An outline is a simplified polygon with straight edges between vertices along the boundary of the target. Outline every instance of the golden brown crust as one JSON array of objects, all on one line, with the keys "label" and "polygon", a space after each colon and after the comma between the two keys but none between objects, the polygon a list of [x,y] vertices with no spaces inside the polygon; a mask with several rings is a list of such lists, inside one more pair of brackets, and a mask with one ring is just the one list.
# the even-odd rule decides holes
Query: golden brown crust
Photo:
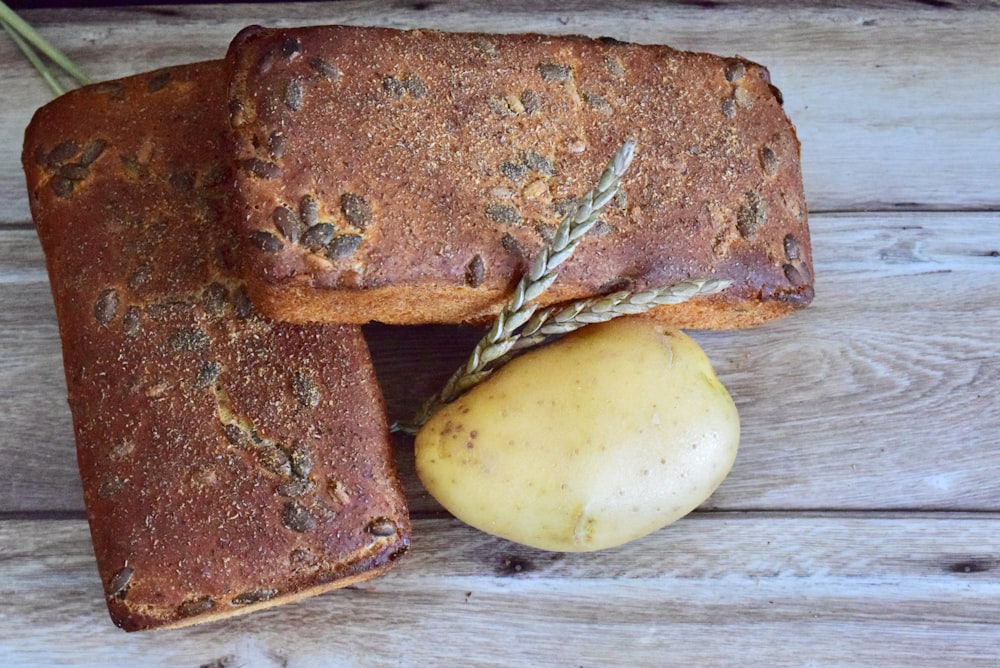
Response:
[{"label": "golden brown crust", "polygon": [[765,69],[748,61],[603,40],[533,35],[482,35],[330,26],[282,30],[247,28],[230,46],[230,121],[233,126],[244,237],[243,272],[264,311],[283,320],[398,323],[476,321],[494,313],[571,202],[592,187],[605,164],[627,137],[638,140],[638,153],[624,184],[624,196],[610,206],[602,225],[585,240],[544,299],[548,304],[627,287],[642,289],[696,277],[728,278],[735,283],[725,294],[659,310],[653,315],[674,325],[708,328],[750,326],[809,304],[813,293],[811,254],[796,135]]},{"label": "golden brown crust", "polygon": [[167,69],[73,91],[39,110],[27,131],[23,158],[33,214],[46,256],[59,323],[85,499],[98,563],[113,621],[127,631],[186,625],[265,607],[367,579],[384,571],[409,545],[406,505],[393,469],[382,398],[360,330],[352,326],[275,324],[256,313],[234,273],[234,235],[225,219],[232,176],[225,138],[225,96],[221,61]]}]

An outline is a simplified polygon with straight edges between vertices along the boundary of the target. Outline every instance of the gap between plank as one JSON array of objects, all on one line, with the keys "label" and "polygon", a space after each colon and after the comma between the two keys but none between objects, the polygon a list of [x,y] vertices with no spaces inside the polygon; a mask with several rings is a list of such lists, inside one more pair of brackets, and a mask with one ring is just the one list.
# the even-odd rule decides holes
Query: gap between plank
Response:
[{"label": "gap between plank", "polygon": [[[765,518],[770,519],[835,519],[888,520],[892,519],[971,520],[994,519],[1000,521],[1000,510],[986,509],[918,509],[914,510],[900,509],[881,509],[868,511],[853,509],[739,510],[729,509],[722,511],[709,510],[693,512],[680,521],[712,521],[716,519],[741,519],[752,520]],[[0,512],[0,523],[22,521],[87,521],[85,511],[52,510],[48,511],[12,511]],[[446,511],[419,511],[411,514],[411,520],[416,522],[449,519],[454,518]]]}]

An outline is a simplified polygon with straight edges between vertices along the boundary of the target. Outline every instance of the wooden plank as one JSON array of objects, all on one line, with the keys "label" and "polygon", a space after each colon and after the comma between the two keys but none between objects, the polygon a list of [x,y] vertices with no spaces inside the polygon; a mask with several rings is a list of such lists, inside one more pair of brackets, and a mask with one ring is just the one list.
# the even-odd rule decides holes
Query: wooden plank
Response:
[{"label": "wooden plank", "polygon": [[[508,32],[582,33],[748,57],[768,65],[802,139],[807,198],[813,211],[913,208],[990,209],[1000,206],[995,176],[1000,170],[1000,91],[981,82],[1000,79],[1000,59],[995,58],[994,37],[1000,30],[1000,13],[991,11],[988,3],[975,3],[962,11],[904,4],[884,8],[869,6],[798,6],[723,5],[710,9],[685,4],[580,2],[544,8],[526,0],[495,6],[453,0],[430,3],[357,2],[116,8],[30,11],[23,13],[49,39],[61,47],[96,79],[112,78],[162,66],[222,56],[231,37],[247,24],[298,25],[318,22]],[[0,85],[7,101],[0,113],[0,201],[11,204],[0,209],[0,223],[26,222],[28,213],[18,158],[23,131],[34,109],[49,99],[49,92],[7,40],[0,40],[0,62],[14,64],[0,70]]]},{"label": "wooden plank", "polygon": [[[1000,426],[994,391],[1000,384],[1000,339],[995,335],[1000,309],[1000,213],[919,213],[888,215],[818,215],[812,220],[819,296],[808,310],[753,331],[695,333],[740,407],[743,427],[742,447],[734,471],[705,507],[730,510],[818,509],[1000,509],[1000,490],[994,478],[1000,462],[996,441]],[[5,415],[5,429],[0,431],[0,459],[16,463],[0,491],[0,512],[82,510],[54,318],[40,253],[31,229],[0,231],[0,330],[10,334],[0,342],[0,412]],[[456,368],[479,335],[476,331],[450,327],[396,328],[371,326],[366,330],[392,419],[404,419]],[[414,476],[410,439],[397,438],[399,465],[415,514],[438,512]]]},{"label": "wooden plank", "polygon": [[237,619],[170,632],[125,636],[107,619],[84,521],[0,521],[0,593],[3,599],[0,651],[9,665],[213,665],[217,666],[578,665],[840,665],[995,665],[1000,639],[999,517],[950,515],[915,517],[739,515],[699,515],[622,548],[591,554],[552,554],[515,546],[447,520],[418,520],[412,551],[386,576],[371,583]]},{"label": "wooden plank", "polygon": [[5,468],[7,482],[1,495],[0,510],[11,511],[43,509],[51,511],[82,510],[83,502],[79,479],[56,320],[41,248],[33,229],[10,229],[0,232],[0,339],[0,415],[4,416],[4,428],[0,437],[0,451],[3,455],[20,457],[18,465]]}]

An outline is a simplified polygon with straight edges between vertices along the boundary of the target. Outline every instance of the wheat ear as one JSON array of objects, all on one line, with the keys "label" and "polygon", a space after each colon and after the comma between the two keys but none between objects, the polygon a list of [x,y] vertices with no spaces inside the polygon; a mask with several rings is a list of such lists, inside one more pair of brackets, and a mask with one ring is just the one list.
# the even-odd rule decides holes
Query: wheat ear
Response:
[{"label": "wheat ear", "polygon": [[440,407],[449,403],[489,375],[491,363],[507,354],[518,340],[517,332],[534,314],[539,307],[535,301],[556,279],[559,268],[572,254],[582,239],[600,219],[601,212],[619,191],[622,178],[634,157],[635,141],[629,140],[618,151],[602,173],[597,186],[580,200],[576,209],[562,219],[552,239],[534,259],[490,329],[477,345],[464,365],[453,374],[442,390],[423,405],[413,421],[418,428]]}]

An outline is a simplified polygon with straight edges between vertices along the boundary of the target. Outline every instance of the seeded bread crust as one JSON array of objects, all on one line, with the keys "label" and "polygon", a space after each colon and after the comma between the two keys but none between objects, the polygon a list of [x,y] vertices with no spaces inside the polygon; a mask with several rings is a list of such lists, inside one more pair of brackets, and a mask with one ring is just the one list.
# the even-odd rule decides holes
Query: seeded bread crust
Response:
[{"label": "seeded bread crust", "polygon": [[271,317],[292,321],[417,323],[482,321],[496,312],[571,203],[594,185],[605,164],[628,137],[638,141],[637,157],[624,182],[624,194],[610,206],[601,225],[582,244],[541,302],[554,303],[627,288],[644,289],[702,276],[730,279],[734,285],[723,294],[656,309],[651,315],[672,326],[707,328],[750,327],[808,305],[813,296],[812,261],[796,134],[765,68],[744,60],[606,40],[534,35],[486,35],[329,26],[280,30],[248,27],[232,42],[228,55],[230,120],[234,137],[244,253],[240,267],[256,304]]},{"label": "seeded bread crust", "polygon": [[23,158],[34,219],[45,252],[58,319],[84,493],[97,561],[113,621],[128,631],[182,626],[247,612],[366,580],[385,571],[410,543],[407,510],[390,458],[390,442],[382,399],[361,332],[353,326],[275,324],[255,312],[233,269],[237,253],[226,215],[233,176],[227,146],[223,63],[218,61],[168,69],[76,90],[39,109],[27,131]]}]

